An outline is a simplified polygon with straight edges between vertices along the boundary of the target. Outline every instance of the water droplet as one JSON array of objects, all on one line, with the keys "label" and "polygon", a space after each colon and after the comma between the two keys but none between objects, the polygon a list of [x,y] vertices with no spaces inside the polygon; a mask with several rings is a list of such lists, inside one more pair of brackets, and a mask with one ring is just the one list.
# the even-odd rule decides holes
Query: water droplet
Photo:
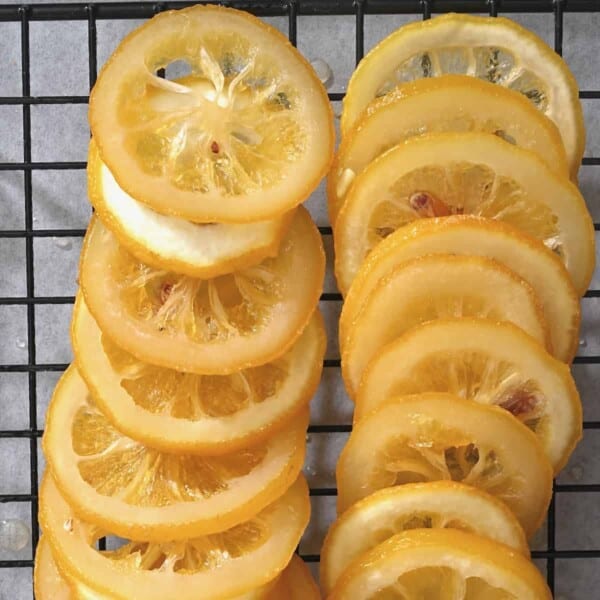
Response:
[{"label": "water droplet", "polygon": [[579,346],[582,347],[586,347],[587,345],[587,340],[585,338],[581,338],[579,341]]},{"label": "water droplet", "polygon": [[306,434],[306,443],[310,443],[312,440],[312,438],[310,434]]},{"label": "water droplet", "polygon": [[70,533],[73,531],[73,521],[72,519],[68,519],[64,522],[63,526],[64,530]]},{"label": "water droplet", "polygon": [[316,469],[313,466],[307,465],[304,468],[304,472],[306,476],[315,476],[317,473]]},{"label": "water droplet", "polygon": [[18,337],[15,342],[18,349],[25,349],[27,346],[27,342],[25,339]]},{"label": "water droplet", "polygon": [[33,223],[37,223],[38,222],[38,218],[37,217],[33,217],[32,220]]},{"label": "water droplet", "polygon": [[29,543],[31,533],[29,527],[23,520],[17,519],[7,519],[5,520],[0,520],[0,549],[12,552],[17,552],[25,548]]},{"label": "water droplet", "polygon": [[310,63],[319,79],[328,90],[333,82],[333,72],[329,64],[324,60],[320,58],[316,58]]},{"label": "water droplet", "polygon": [[70,250],[72,247],[72,242],[69,238],[57,237],[53,237],[53,241],[56,247],[57,247],[64,250]]},{"label": "water droplet", "polygon": [[581,480],[583,476],[584,470],[582,467],[577,465],[573,467],[569,470],[569,474],[574,481],[579,481]]}]

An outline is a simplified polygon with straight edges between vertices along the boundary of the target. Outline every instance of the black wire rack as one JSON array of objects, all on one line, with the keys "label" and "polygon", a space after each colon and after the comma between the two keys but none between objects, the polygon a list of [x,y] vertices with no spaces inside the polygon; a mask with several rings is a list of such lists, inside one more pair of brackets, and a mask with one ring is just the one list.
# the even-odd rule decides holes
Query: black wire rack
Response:
[{"label": "black wire rack", "polygon": [[[19,238],[25,241],[26,295],[21,297],[0,297],[0,306],[20,305],[26,307],[27,323],[27,364],[0,364],[0,373],[26,373],[28,377],[28,428],[20,430],[0,429],[0,439],[29,439],[31,494],[0,494],[0,503],[31,503],[31,543],[34,550],[39,538],[38,513],[38,440],[43,434],[37,419],[37,373],[62,372],[68,364],[41,364],[36,357],[36,305],[73,304],[73,296],[36,296],[34,289],[34,238],[83,237],[84,229],[34,229],[32,193],[32,173],[37,170],[84,170],[87,163],[68,161],[36,162],[32,161],[31,105],[87,104],[89,96],[31,96],[30,22],[35,21],[87,21],[87,41],[89,57],[89,87],[93,86],[97,76],[97,20],[146,19],[164,10],[189,6],[196,2],[114,2],[116,3],[0,5],[0,22],[15,22],[20,24],[22,96],[0,96],[0,106],[14,105],[22,107],[23,162],[0,162],[0,172],[23,172],[25,229],[0,229],[0,238]],[[231,0],[221,4],[245,10],[262,17],[286,17],[288,21],[288,37],[295,46],[297,39],[298,15],[336,15],[355,16],[355,55],[357,63],[364,55],[365,15],[386,14],[421,15],[424,20],[443,12],[484,13],[495,16],[501,13],[532,13],[554,15],[554,49],[561,55],[563,48],[563,17],[566,12],[600,13],[600,0],[301,0],[265,1]],[[554,592],[557,560],[600,559],[600,548],[560,550],[556,549],[556,512],[554,495],[547,520],[547,550],[532,552],[532,558],[545,560],[548,585]],[[600,492],[600,483],[561,484],[554,482],[554,493]],[[352,427],[347,424],[332,423],[309,426],[309,434],[348,433]],[[3,568],[32,568],[33,560],[0,560],[0,583]],[[311,487],[311,496],[335,496],[337,492],[333,487]],[[577,356],[574,363],[587,365],[600,364],[600,355]],[[580,99],[600,99],[600,90],[585,90],[580,92]],[[325,293],[320,300],[324,302],[341,302],[341,294]],[[340,369],[340,358],[325,360],[324,369]],[[600,421],[586,420],[583,430],[600,430]],[[582,164],[600,166],[600,157],[585,157]],[[318,563],[319,554],[302,554],[303,559],[310,563]],[[600,298],[600,288],[586,292],[586,298]],[[332,236],[331,226],[320,226],[323,237]],[[343,93],[330,93],[330,101],[343,100]],[[600,232],[600,222],[595,222],[595,230]]]}]

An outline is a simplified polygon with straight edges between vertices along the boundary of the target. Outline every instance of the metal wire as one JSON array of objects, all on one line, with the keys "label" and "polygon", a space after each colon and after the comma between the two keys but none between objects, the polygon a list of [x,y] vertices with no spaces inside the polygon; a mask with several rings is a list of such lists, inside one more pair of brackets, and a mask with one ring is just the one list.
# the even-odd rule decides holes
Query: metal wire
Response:
[{"label": "metal wire", "polygon": [[[55,237],[82,237],[86,231],[79,229],[33,229],[32,172],[36,170],[73,170],[86,168],[85,162],[32,162],[31,105],[86,104],[89,96],[30,96],[30,48],[29,27],[31,21],[87,20],[89,63],[89,86],[93,87],[97,74],[97,20],[149,18],[163,10],[188,6],[194,2],[130,3],[118,2],[97,4],[76,4],[0,5],[0,22],[7,21],[19,22],[21,30],[22,79],[22,96],[0,98],[0,105],[17,105],[22,107],[23,131],[23,162],[0,163],[0,171],[22,171],[24,178],[24,200],[25,228],[21,230],[0,230],[0,238],[20,238],[25,240],[26,260],[26,296],[0,298],[0,305],[25,305],[27,310],[28,359],[26,364],[0,364],[0,373],[27,373],[29,386],[28,406],[29,414],[29,428],[24,430],[0,430],[0,439],[29,439],[31,494],[0,494],[0,503],[15,502],[31,503],[32,548],[36,547],[39,535],[37,518],[38,500],[38,466],[37,443],[43,432],[37,425],[37,372],[63,372],[67,364],[38,364],[36,358],[36,331],[35,306],[46,304],[73,304],[72,296],[55,296],[41,297],[35,295],[34,238]],[[356,28],[355,45],[356,63],[364,55],[364,22],[366,14],[420,14],[425,20],[433,14],[450,11],[461,12],[488,13],[495,17],[501,12],[538,13],[554,14],[554,48],[561,55],[563,48],[563,16],[565,12],[600,12],[599,0],[293,0],[252,2],[248,0],[231,0],[223,4],[247,10],[258,16],[284,16],[288,17],[289,39],[295,45],[297,40],[298,15],[354,15]],[[582,550],[556,550],[556,503],[553,497],[548,516],[547,551],[532,551],[532,557],[547,560],[547,583],[554,590],[557,559],[600,558],[600,549]],[[600,492],[600,484],[581,484],[563,485],[554,483],[554,493]],[[309,426],[309,434],[349,433],[351,425],[333,423]],[[0,568],[32,568],[33,560],[2,560]],[[310,490],[311,496],[336,496],[336,488],[315,487]],[[578,356],[573,364],[600,364],[600,356]],[[600,90],[580,91],[580,99],[600,99]],[[327,293],[320,298],[325,302],[341,302],[341,294]],[[324,360],[325,369],[340,369],[340,359]],[[584,430],[600,430],[600,421],[585,421]],[[585,157],[583,165],[600,165],[600,157]],[[331,227],[323,226],[318,229],[324,237],[332,235]],[[307,562],[319,562],[319,555],[302,555]],[[334,93],[329,95],[331,101],[341,101],[344,94]],[[600,297],[600,290],[590,290],[585,297]],[[595,223],[595,229],[600,231],[600,223]]]}]

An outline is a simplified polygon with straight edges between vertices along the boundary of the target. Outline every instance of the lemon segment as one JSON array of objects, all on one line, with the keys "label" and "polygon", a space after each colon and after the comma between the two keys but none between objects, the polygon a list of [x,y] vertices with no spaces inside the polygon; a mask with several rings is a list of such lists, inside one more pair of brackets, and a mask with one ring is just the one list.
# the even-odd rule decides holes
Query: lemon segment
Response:
[{"label": "lemon segment", "polygon": [[578,292],[583,296],[590,282],[595,262],[594,226],[583,198],[574,184],[553,172],[533,153],[505,142],[494,135],[473,132],[430,134],[407,140],[378,157],[353,182],[337,220],[335,242],[338,285],[345,294],[366,255],[385,238],[401,227],[418,219],[467,214],[502,221],[543,242],[564,262]]},{"label": "lemon segment", "polygon": [[[102,70],[90,96],[90,126],[103,160],[123,191],[159,212],[197,222],[244,223],[278,217],[306,199],[328,170],[332,158],[334,141],[332,110],[326,92],[310,65],[279,31],[245,12],[214,6],[194,6],[183,10],[162,12],[124,38]],[[170,71],[182,70],[184,75],[169,79]],[[166,69],[167,79],[158,76],[159,69]]]},{"label": "lemon segment", "polygon": [[156,268],[171,270],[191,277],[206,278],[218,276],[251,266],[266,258],[275,256],[294,215],[293,211],[276,219],[245,224],[227,224],[223,223],[195,224],[178,217],[161,215],[136,200],[120,188],[113,176],[101,159],[93,139],[90,143],[88,159],[88,196],[98,216],[107,228],[111,230],[122,244],[139,259]]},{"label": "lemon segment", "polygon": [[305,449],[305,435],[308,419],[307,411],[299,417],[293,426],[276,434],[265,443],[222,456],[199,456],[161,452],[125,436],[112,426],[100,411],[75,368],[71,366],[64,374],[55,391],[49,408],[43,446],[47,459],[60,491],[80,516],[120,536],[158,542],[168,539],[173,540],[215,533],[236,525],[255,514],[284,493],[297,477],[304,459]]},{"label": "lemon segment", "polygon": [[521,93],[541,112],[551,119],[559,129],[570,164],[571,175],[575,180],[586,142],[582,108],[578,96],[578,84],[565,62],[541,38],[507,18],[494,18],[450,13],[429,20],[410,24],[399,29],[379,43],[363,58],[350,80],[344,100],[341,124],[343,135],[347,135],[371,100],[389,93],[398,83],[448,74],[462,74],[485,80]]},{"label": "lemon segment", "polygon": [[557,473],[564,467],[576,445],[582,439],[582,407],[575,383],[567,366],[549,355],[537,342],[511,323],[496,323],[490,320],[461,318],[450,320],[438,320],[419,325],[381,349],[365,370],[357,397],[355,418],[360,419],[393,396],[426,392],[448,392],[483,404],[500,406],[511,413],[535,433]]},{"label": "lemon segment", "polygon": [[504,266],[490,259],[472,256],[456,256],[439,254],[420,257],[403,263],[377,282],[370,296],[359,311],[353,311],[357,316],[340,342],[342,357],[342,373],[349,396],[354,400],[364,370],[379,350],[415,325],[437,319],[457,317],[476,317],[513,322],[545,346],[549,343],[547,328],[540,303],[531,286]]},{"label": "lemon segment", "polygon": [[176,597],[180,600],[232,600],[259,600],[289,562],[309,520],[310,506],[307,483],[301,477],[277,500],[235,527],[224,529],[218,534],[172,541],[168,537],[155,543],[128,539],[119,549],[111,551],[97,551],[95,544],[98,538],[113,533],[81,520],[63,498],[51,477],[47,473],[40,487],[40,521],[61,569],[70,577],[83,583],[100,595],[105,594],[113,600],[129,600],[136,597],[154,600]]},{"label": "lemon segment", "polygon": [[359,500],[382,488],[411,483],[444,480],[453,480],[482,489],[505,503],[514,513],[528,536],[532,535],[542,523],[551,498],[553,473],[551,465],[536,437],[531,431],[506,411],[497,407],[485,406],[447,393],[426,393],[390,399],[356,423],[352,433],[340,456],[336,471],[338,490],[338,513],[342,513]]},{"label": "lemon segment", "polygon": [[401,84],[389,93],[371,102],[348,134],[342,140],[327,181],[327,189],[330,218],[334,225],[351,182],[368,164],[385,151],[408,138],[426,133],[478,131],[493,134],[510,143],[535,152],[552,169],[559,174],[569,176],[569,166],[560,134],[554,123],[534,107],[527,99],[517,92],[471,77],[460,75],[445,75],[440,77],[419,79]]},{"label": "lemon segment", "polygon": [[329,600],[363,599],[376,600],[390,600],[398,598],[460,598],[466,600],[552,600],[552,595],[539,571],[528,559],[506,547],[482,537],[455,530],[434,529],[410,531],[398,534],[368,552],[353,563],[344,574],[330,596]]},{"label": "lemon segment", "polygon": [[351,563],[357,558],[392,536],[403,531],[428,528],[441,528],[456,529],[491,539],[503,544],[528,557],[529,550],[523,530],[510,510],[500,501],[479,489],[456,482],[446,481],[406,484],[377,491],[355,504],[341,515],[329,530],[321,552],[321,583],[326,594],[330,593],[340,577]]},{"label": "lemon segment", "polygon": [[[466,215],[418,220],[401,228],[381,242],[368,256],[354,278],[346,297],[346,302],[339,324],[340,338],[344,338],[356,315],[380,279],[407,260],[429,254],[445,253],[449,254],[486,256],[503,263],[531,285],[542,303],[546,322],[549,326],[553,352],[556,357],[565,362],[571,362],[578,348],[581,314],[578,294],[562,261],[540,242],[501,222]],[[340,274],[346,269],[342,258],[338,257],[337,269]]]},{"label": "lemon segment", "polygon": [[141,362],[114,344],[101,332],[81,297],[77,296],[72,327],[72,339],[78,368],[104,415],[123,433],[154,448],[165,451],[215,455],[228,453],[265,440],[281,429],[306,408],[318,385],[321,374],[326,342],[322,316],[317,311],[300,338],[285,355],[270,363],[223,376],[182,373]]}]

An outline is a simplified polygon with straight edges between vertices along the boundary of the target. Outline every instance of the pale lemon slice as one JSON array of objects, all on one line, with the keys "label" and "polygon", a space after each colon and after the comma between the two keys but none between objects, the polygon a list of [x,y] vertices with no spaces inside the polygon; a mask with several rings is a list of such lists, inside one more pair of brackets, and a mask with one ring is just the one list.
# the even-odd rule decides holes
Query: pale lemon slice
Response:
[{"label": "pale lemon slice", "polygon": [[248,267],[275,255],[294,215],[293,211],[273,220],[242,224],[209,223],[203,224],[193,223],[177,217],[162,215],[136,200],[120,188],[113,176],[101,159],[93,139],[89,147],[87,174],[88,178],[88,196],[98,216],[128,250],[141,260],[157,268],[174,271],[191,277],[210,278]]},{"label": "pale lemon slice", "polygon": [[85,384],[74,367],[70,367],[64,374],[55,391],[49,408],[43,440],[44,451],[59,489],[80,516],[120,536],[150,541],[179,540],[195,536],[217,533],[245,521],[281,496],[297,477],[304,460],[306,427],[308,422],[308,411],[298,417],[293,426],[276,434],[265,442],[222,456],[198,456],[187,454],[170,454],[156,450],[126,436],[113,427],[97,407]]},{"label": "pale lemon slice", "polygon": [[[580,319],[581,321],[579,298],[563,262],[540,242],[501,222],[467,215],[439,218],[421,219],[401,228],[381,242],[368,256],[354,278],[346,297],[346,303],[340,319],[340,337],[344,338],[347,331],[363,304],[369,297],[380,279],[407,260],[424,255],[441,253],[486,256],[504,264],[532,286],[541,302],[550,332],[553,352],[556,357],[566,362],[571,362],[578,348]],[[342,258],[338,256],[338,272],[342,272],[345,268]]]},{"label": "pale lemon slice", "polygon": [[[161,13],[124,38],[102,70],[90,96],[90,126],[103,160],[123,190],[139,201],[164,214],[176,215],[194,222],[248,222],[278,217],[305,200],[328,170],[333,155],[334,135],[332,111],[326,91],[309,64],[279,31],[245,12],[216,6],[198,6]],[[157,74],[163,68],[167,70],[165,80]]]},{"label": "pale lemon slice", "polygon": [[451,394],[439,393],[426,393],[392,398],[357,422],[340,456],[336,470],[338,491],[338,513],[342,513],[359,500],[380,489],[407,483],[447,480],[457,481],[483,489],[504,502],[515,514],[528,536],[532,535],[542,523],[551,498],[552,486],[552,467],[535,435],[505,410],[472,402]]},{"label": "pale lemon slice", "polygon": [[358,502],[342,514],[329,530],[321,552],[320,573],[321,584],[326,594],[330,593],[340,576],[354,560],[399,532],[416,529],[431,528],[458,529],[497,541],[529,557],[529,550],[523,530],[513,514],[506,505],[489,494],[474,487],[451,481],[437,481],[425,483],[413,483],[380,490]]},{"label": "pale lemon slice", "polygon": [[159,367],[140,361],[117,346],[101,332],[82,298],[78,295],[75,305],[72,329],[72,339],[78,368],[103,413],[121,432],[151,447],[165,451],[213,455],[229,453],[266,440],[287,425],[305,410],[319,383],[326,344],[323,320],[318,310],[299,339],[286,354],[267,364],[225,375],[196,375]]},{"label": "pale lemon slice", "polygon": [[321,600],[321,595],[318,587],[305,563],[298,555],[294,555],[288,565],[282,573],[272,591],[267,594],[265,600]]},{"label": "pale lemon slice", "polygon": [[584,200],[576,186],[566,178],[558,175],[530,151],[508,144],[494,135],[476,132],[456,133],[426,134],[409,139],[382,154],[355,178],[337,220],[335,242],[337,262],[336,274],[341,291],[346,292],[361,263],[375,246],[400,227],[418,219],[469,214],[505,222],[540,240],[563,260],[579,293],[585,293],[593,272],[595,257],[594,227]]},{"label": "pale lemon slice", "polygon": [[417,530],[398,534],[357,559],[344,574],[330,596],[328,600],[390,600],[400,598],[460,600],[552,600],[552,595],[539,571],[528,559],[504,546],[479,536],[455,530],[436,529],[432,530]]},{"label": "pale lemon slice", "polygon": [[578,84],[565,62],[539,37],[511,20],[451,13],[425,21],[410,24],[399,29],[383,40],[365,56],[351,78],[344,101],[344,109],[341,122],[342,132],[346,135],[370,101],[391,91],[398,83],[447,74],[463,74],[485,80],[521,93],[540,111],[557,124],[570,162],[571,174],[575,178],[582,158],[585,141],[585,133],[582,109],[578,96]]},{"label": "pale lemon slice", "polygon": [[461,318],[448,320],[441,319],[419,325],[380,350],[364,372],[357,398],[355,418],[359,419],[382,404],[391,396],[429,392],[448,392],[485,404],[497,405],[509,411],[535,433],[557,473],[564,467],[582,435],[582,409],[578,392],[568,367],[548,354],[537,342],[511,323],[497,323],[484,319]]},{"label": "pale lemon slice", "polygon": [[150,600],[164,600],[171,597],[181,600],[266,600],[278,576],[289,562],[311,515],[307,483],[301,477],[277,500],[235,527],[227,528],[216,534],[174,541],[168,538],[155,542],[126,539],[124,545],[115,550],[99,551],[95,545],[99,538],[113,533],[82,520],[62,497],[51,476],[46,473],[40,489],[40,522],[47,536],[60,569],[70,578],[85,585],[91,592],[85,599],[93,600],[106,597],[112,600],[130,600],[135,597]]},{"label": "pale lemon slice", "polygon": [[75,600],[76,597],[71,588],[61,574],[54,560],[50,546],[46,540],[44,535],[40,539],[36,550],[34,568],[34,588],[36,600]]},{"label": "pale lemon slice", "polygon": [[544,345],[550,343],[541,305],[531,286],[503,265],[490,259],[473,256],[457,256],[440,254],[424,256],[402,263],[379,281],[360,310],[350,309],[357,315],[344,338],[340,338],[342,357],[342,373],[350,397],[354,399],[364,370],[380,349],[415,325],[436,319],[454,317],[476,317],[513,322]]},{"label": "pale lemon slice", "polygon": [[[560,134],[554,123],[539,111],[520,93],[474,78],[461,75],[445,75],[437,78],[425,78],[401,84],[389,93],[371,102],[348,134],[343,139],[328,177],[327,190],[330,218],[333,225],[351,182],[369,163],[386,150],[408,138],[425,133],[452,131],[479,131],[494,134],[508,142],[535,152],[551,168],[561,174],[569,175],[569,167]],[[581,157],[571,157],[574,163]]]}]

